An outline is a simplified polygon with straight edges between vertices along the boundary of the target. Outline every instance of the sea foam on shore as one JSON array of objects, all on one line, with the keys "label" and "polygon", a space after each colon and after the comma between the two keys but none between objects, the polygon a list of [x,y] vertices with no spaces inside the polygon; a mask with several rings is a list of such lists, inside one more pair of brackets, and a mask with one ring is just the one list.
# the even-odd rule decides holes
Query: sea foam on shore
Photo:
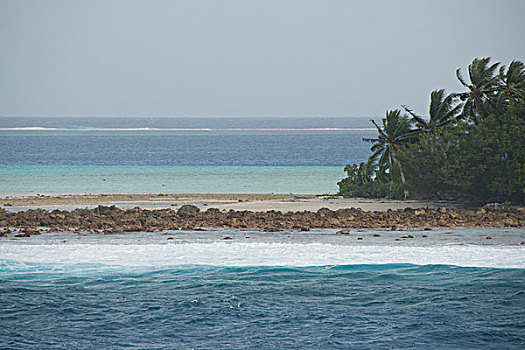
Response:
[{"label": "sea foam on shore", "polygon": [[[462,229],[458,233],[462,238],[458,240],[444,240],[440,231],[425,239],[417,238],[403,242],[397,242],[392,239],[392,233],[371,230],[365,233],[358,233],[367,241],[356,241],[354,237],[342,237],[334,234],[333,230],[318,230],[312,233],[270,233],[224,230],[205,232],[136,233],[107,236],[99,235],[77,235],[68,233],[38,236],[18,241],[0,240],[0,252],[3,273],[12,269],[22,271],[70,270],[72,265],[78,268],[98,266],[103,270],[117,268],[147,267],[154,268],[187,265],[231,266],[311,266],[385,264],[450,265],[469,267],[525,268],[525,247],[515,244],[516,237],[525,236],[525,229],[508,230],[494,229]],[[510,237],[506,240],[501,239],[492,245],[482,245],[484,239],[477,239],[488,234],[495,236]],[[376,233],[381,233],[382,237],[372,237]],[[225,241],[223,237],[233,238]]]}]

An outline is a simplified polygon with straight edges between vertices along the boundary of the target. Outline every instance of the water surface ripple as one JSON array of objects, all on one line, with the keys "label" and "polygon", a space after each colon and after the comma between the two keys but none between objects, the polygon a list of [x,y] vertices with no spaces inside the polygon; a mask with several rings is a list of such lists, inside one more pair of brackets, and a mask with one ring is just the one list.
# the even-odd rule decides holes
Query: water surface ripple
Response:
[{"label": "water surface ripple", "polygon": [[[59,348],[92,349],[219,349],[381,349],[385,348],[440,349],[523,349],[525,345],[525,289],[525,249],[517,243],[524,235],[523,229],[457,229],[455,234],[463,241],[448,240],[441,230],[425,231],[429,237],[394,243],[391,232],[372,230],[357,233],[365,238],[357,241],[354,233],[346,237],[335,235],[334,230],[316,230],[306,233],[268,233],[233,230],[139,233],[106,236],[100,235],[48,234],[21,240],[0,238],[0,349],[55,349]],[[480,238],[489,233],[495,237],[488,246]],[[381,238],[373,237],[374,232],[381,232]],[[225,235],[231,236],[233,240],[223,241]]]},{"label": "water surface ripple", "polygon": [[523,286],[525,269],[468,268],[436,265],[391,265],[354,265],[327,267],[226,267],[182,266],[137,273],[112,273],[88,276],[46,273],[0,281],[0,323],[0,342],[4,347],[32,349],[53,348],[113,349],[128,348],[154,349],[167,348],[344,348],[367,349],[390,348],[493,348],[520,349],[525,345],[523,312],[525,305]]}]

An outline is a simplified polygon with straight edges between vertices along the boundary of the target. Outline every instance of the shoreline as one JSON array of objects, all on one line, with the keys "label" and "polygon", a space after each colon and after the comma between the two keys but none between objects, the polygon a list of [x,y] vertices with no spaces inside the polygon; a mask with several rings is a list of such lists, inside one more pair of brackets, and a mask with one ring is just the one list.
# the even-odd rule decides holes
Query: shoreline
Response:
[{"label": "shoreline", "polygon": [[[0,208],[0,237],[15,233],[15,237],[28,237],[48,232],[101,233],[107,234],[131,232],[186,231],[205,231],[212,228],[251,229],[268,232],[293,231],[309,231],[313,229],[339,229],[339,234],[349,234],[352,229],[388,229],[392,231],[405,231],[412,228],[420,228],[424,230],[435,228],[474,227],[496,227],[525,228],[525,208],[486,209],[472,210],[452,208],[424,208],[414,209],[410,208],[382,211],[365,211],[359,208],[349,208],[334,210],[323,207],[316,211],[283,212],[274,210],[266,211],[244,211],[212,208],[201,210],[197,206],[186,204],[177,209],[142,209],[138,207],[130,209],[121,209],[114,206],[99,206],[93,209],[55,210],[32,209],[27,211],[11,212]],[[415,238],[408,236],[404,238]]]},{"label": "shoreline", "polygon": [[328,195],[266,194],[73,194],[63,195],[44,195],[6,196],[0,200],[0,236],[28,237],[48,232],[101,233],[149,232],[182,230],[201,231],[217,228],[240,229],[251,229],[266,232],[295,231],[309,231],[313,229],[337,229],[342,234],[349,234],[351,229],[385,229],[393,231],[403,231],[415,228],[430,230],[434,228],[475,227],[479,228],[492,227],[525,228],[525,208],[505,208],[497,206],[478,209],[464,208],[455,203],[420,201],[382,200],[337,197]]},{"label": "shoreline", "polygon": [[331,195],[299,194],[239,194],[233,193],[215,194],[211,193],[205,194],[194,193],[180,194],[105,194],[8,194],[0,195],[0,207],[10,211],[15,211],[40,208],[47,209],[83,209],[87,207],[106,206],[115,206],[123,209],[138,207],[145,209],[176,209],[188,204],[197,206],[202,210],[210,209],[263,212],[272,210],[284,212],[308,211],[315,212],[323,207],[332,210],[355,208],[367,211],[384,211],[410,208],[415,209],[421,208],[458,207],[456,203],[411,200],[403,201],[399,200],[348,198],[344,198]]}]

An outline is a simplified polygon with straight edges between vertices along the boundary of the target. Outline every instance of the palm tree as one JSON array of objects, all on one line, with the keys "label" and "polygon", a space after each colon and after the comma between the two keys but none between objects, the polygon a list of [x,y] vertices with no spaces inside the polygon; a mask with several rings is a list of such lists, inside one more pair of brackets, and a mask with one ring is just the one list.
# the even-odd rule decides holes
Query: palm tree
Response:
[{"label": "palm tree", "polygon": [[374,120],[371,120],[379,134],[377,138],[363,138],[364,141],[373,143],[371,150],[373,153],[371,157],[373,159],[379,158],[378,163],[380,168],[388,167],[392,171],[394,164],[397,164],[400,172],[401,181],[404,187],[404,194],[406,199],[409,194],[406,185],[406,181],[401,162],[397,159],[397,155],[402,146],[413,139],[414,135],[412,131],[412,120],[404,114],[402,117],[400,109],[387,111],[386,118],[382,118],[382,127],[378,126]]},{"label": "palm tree", "polygon": [[461,104],[454,104],[459,96],[456,94],[452,94],[446,95],[444,89],[436,90],[431,92],[429,114],[429,119],[427,120],[415,114],[408,106],[404,105],[402,106],[413,118],[417,127],[416,132],[427,133],[434,135],[438,129],[445,127],[453,123],[460,112],[461,108]]},{"label": "palm tree", "polygon": [[498,92],[502,93],[502,97],[507,104],[513,105],[521,100],[525,100],[525,63],[518,61],[512,61],[505,73],[505,66],[501,66],[497,80],[498,84],[497,86]]},{"label": "palm tree", "polygon": [[464,103],[462,114],[463,117],[471,117],[475,123],[476,123],[479,116],[483,113],[484,116],[489,115],[484,103],[493,104],[490,99],[495,91],[496,91],[497,79],[495,75],[496,70],[500,63],[498,62],[490,65],[490,57],[485,57],[487,58],[475,59],[468,67],[468,75],[470,82],[465,81],[461,74],[461,69],[456,69],[456,75],[461,84],[468,89],[468,92],[460,93],[459,96]]}]

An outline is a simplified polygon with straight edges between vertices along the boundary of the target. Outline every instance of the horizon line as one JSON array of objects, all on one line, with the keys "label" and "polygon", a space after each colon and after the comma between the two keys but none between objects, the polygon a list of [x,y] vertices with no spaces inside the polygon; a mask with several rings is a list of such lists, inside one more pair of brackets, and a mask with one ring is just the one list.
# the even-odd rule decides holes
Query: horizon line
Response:
[{"label": "horizon line", "polygon": [[330,115],[0,115],[0,118],[374,118],[374,116],[370,116]]}]

